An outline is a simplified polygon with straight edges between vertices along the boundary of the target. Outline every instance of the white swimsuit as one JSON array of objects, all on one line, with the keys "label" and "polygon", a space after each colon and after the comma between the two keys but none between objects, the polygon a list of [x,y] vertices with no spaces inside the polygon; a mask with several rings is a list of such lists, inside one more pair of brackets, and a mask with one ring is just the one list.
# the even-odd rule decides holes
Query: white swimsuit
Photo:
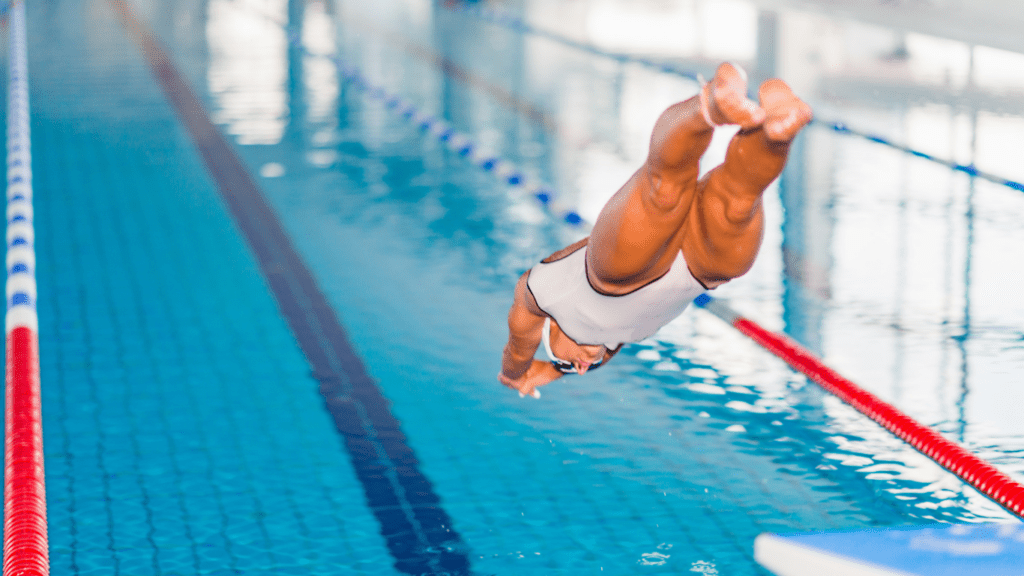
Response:
[{"label": "white swimsuit", "polygon": [[586,245],[557,261],[535,264],[529,275],[527,285],[541,310],[553,317],[564,333],[581,345],[603,344],[611,350],[625,342],[636,342],[653,335],[659,329],[682,313],[691,301],[706,290],[690,272],[681,251],[673,262],[668,272],[661,277],[627,294],[611,295],[600,293],[588,281],[586,266]]}]

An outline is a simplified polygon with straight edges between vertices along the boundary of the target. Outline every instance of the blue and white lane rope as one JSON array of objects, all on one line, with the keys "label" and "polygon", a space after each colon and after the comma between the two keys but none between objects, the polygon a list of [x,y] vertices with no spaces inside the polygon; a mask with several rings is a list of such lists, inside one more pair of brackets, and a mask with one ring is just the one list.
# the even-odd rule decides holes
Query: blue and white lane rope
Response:
[{"label": "blue and white lane rope", "polygon": [[560,220],[574,226],[584,226],[584,220],[575,209],[567,208],[549,185],[530,177],[527,172],[513,162],[491,153],[469,135],[456,130],[444,119],[422,111],[414,104],[401,96],[393,93],[367,79],[357,66],[348,63],[339,56],[312,53],[304,46],[300,33],[281,19],[257,10],[260,15],[282,27],[286,34],[290,45],[308,56],[327,59],[333,63],[341,76],[346,82],[372,98],[383,102],[386,107],[411,124],[435,138],[450,150],[462,156],[508,185],[519,188],[522,192],[533,197],[550,213]]},{"label": "blue and white lane rope", "polygon": [[543,207],[562,221],[574,226],[585,224],[578,212],[563,205],[550,186],[529,176],[527,172],[513,162],[490,152],[470,136],[456,130],[443,119],[422,111],[412,102],[372,82],[364,76],[357,66],[348,63],[338,56],[311,53],[303,44],[299,33],[290,27],[278,22],[285,27],[290,44],[310,56],[326,58],[333,63],[344,80],[373,99],[383,102],[387,108],[414,126],[435,138],[450,150],[466,158],[475,165],[495,176],[499,181],[518,188],[541,203]]},{"label": "blue and white lane rope", "polygon": [[30,142],[30,127],[25,2],[19,1],[12,5],[9,14],[9,42],[7,138],[7,269],[6,294],[7,302],[5,343],[4,474],[3,576],[47,576],[49,572],[44,456],[42,430],[38,325],[36,310],[36,295]]},{"label": "blue and white lane rope", "polygon": [[12,53],[10,57],[7,132],[7,225],[6,234],[7,244],[6,259],[7,273],[6,290],[7,308],[5,325],[7,335],[16,327],[28,327],[34,332],[38,332],[38,319],[36,309],[36,292],[30,136],[29,105],[24,6],[20,1],[12,9],[10,30]]},{"label": "blue and white lane rope", "polygon": [[894,142],[885,138],[852,129],[840,122],[829,122],[817,121],[816,123],[826,126],[837,132],[857,136],[889,147],[948,167],[955,171],[962,172],[970,176],[981,178],[1018,191],[1024,192],[1024,184],[1011,180],[978,169],[972,164],[962,164],[935,156]]},{"label": "blue and white lane rope", "polygon": [[[532,26],[518,17],[503,11],[463,2],[454,2],[446,5],[450,10],[463,12],[485,21],[512,29],[516,31],[542,37],[588,53],[626,63],[638,64],[664,73],[677,75],[700,82],[700,73],[682,68],[668,62],[660,62],[645,58],[603,50],[593,45],[580,42],[555,33]],[[842,122],[813,119],[810,123],[829,128],[838,133],[862,138],[914,156],[940,164],[973,177],[978,177],[1015,190],[1024,192],[1024,183],[1008,179],[977,169],[973,164],[962,164],[932,155],[895,142],[887,138],[854,129]]]}]

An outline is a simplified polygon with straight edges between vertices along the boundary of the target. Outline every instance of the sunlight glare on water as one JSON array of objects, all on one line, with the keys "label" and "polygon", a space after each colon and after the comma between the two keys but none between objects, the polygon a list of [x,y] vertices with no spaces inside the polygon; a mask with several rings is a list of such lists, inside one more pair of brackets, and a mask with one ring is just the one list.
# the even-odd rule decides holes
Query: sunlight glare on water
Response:
[{"label": "sunlight glare on water", "polygon": [[[1019,274],[1019,267],[980,264],[987,254],[994,258],[1019,249],[981,250],[969,243],[997,237],[981,230],[981,219],[988,205],[1004,204],[1009,215],[1022,212],[1018,193],[981,183],[970,193],[964,176],[877,145],[811,129],[796,153],[807,157],[788,179],[791,195],[778,204],[770,190],[765,248],[752,273],[719,291],[757,320],[778,330],[804,322],[805,313],[816,314],[808,328],[793,335],[815,344],[848,375],[929,422],[944,426],[968,416],[960,429],[1015,429],[1011,418],[970,418],[965,409],[981,410],[990,388],[979,380],[970,405],[954,382],[970,376],[962,367],[971,344],[962,345],[954,321],[970,306],[975,321],[982,308],[1023,315],[998,274]],[[899,35],[876,24],[832,20],[819,11],[760,12],[784,30],[800,28],[825,30],[826,36],[782,45],[775,72],[810,90],[808,96],[826,119],[842,119],[936,155],[976,165],[1010,178],[1018,177],[1016,163],[1001,159],[1024,130],[1015,130],[1016,115],[987,121],[984,99],[960,99],[953,104],[941,91],[996,88],[989,63],[999,51],[921,32]],[[601,58],[585,58],[552,42],[523,35],[527,53],[544,53],[548,57],[527,63],[537,80],[510,89],[531,93],[555,77],[560,55],[570,78],[551,101],[571,103],[560,116],[596,138],[580,151],[562,149],[554,156],[556,180],[588,219],[593,219],[607,196],[644,158],[650,126],[663,106],[694,92],[692,83],[627,63],[609,68]],[[638,3],[618,14],[609,2],[528,4],[523,16],[534,25],[613,50],[691,60],[699,67],[706,57],[724,56],[691,39],[658,33],[673,24],[694,27],[695,17],[734,8],[739,28],[758,25],[754,5],[710,2]],[[663,330],[658,341],[686,350],[723,338],[711,324],[688,315]],[[886,456],[903,453],[908,478],[928,478],[926,485],[943,486],[934,476],[943,472],[895,444]],[[451,52],[446,55],[485,74],[501,54]],[[603,107],[606,82],[613,87],[617,109],[614,129],[601,128],[608,115],[587,117],[587,110]],[[919,84],[909,89],[902,79],[889,89],[891,94],[913,93],[910,104],[898,107],[880,91],[899,74]],[[727,355],[712,362],[720,370],[732,371],[752,361]],[[767,373],[746,367],[744,382],[769,389]],[[964,500],[978,513],[1000,515],[986,500],[971,496]],[[756,45],[738,44],[732,57],[754,62]],[[864,473],[869,480],[890,482],[903,476],[873,469]],[[721,159],[727,134],[711,149],[705,170]],[[818,51],[820,63],[797,67],[801,50]],[[980,307],[966,290],[996,290]],[[675,365],[662,359],[649,365],[658,373],[673,372]],[[575,79],[580,66],[591,68],[585,83]],[[748,346],[732,337],[722,350]],[[471,18],[440,14],[468,26]],[[734,33],[731,37],[749,39],[758,35]],[[764,354],[750,344],[749,355]],[[1011,366],[1013,360],[1004,355],[1001,364]],[[974,265],[965,277],[967,257]],[[563,171],[575,177],[557,178]]]},{"label": "sunlight glare on water", "polygon": [[287,20],[287,0],[273,1],[247,0],[214,0],[209,3],[206,30],[211,59],[208,75],[210,92],[219,100],[214,121],[226,126],[227,132],[235,136],[240,144],[274,144],[280,141],[287,123],[288,105],[285,84],[288,72],[285,51],[287,40],[285,32],[269,18]]}]

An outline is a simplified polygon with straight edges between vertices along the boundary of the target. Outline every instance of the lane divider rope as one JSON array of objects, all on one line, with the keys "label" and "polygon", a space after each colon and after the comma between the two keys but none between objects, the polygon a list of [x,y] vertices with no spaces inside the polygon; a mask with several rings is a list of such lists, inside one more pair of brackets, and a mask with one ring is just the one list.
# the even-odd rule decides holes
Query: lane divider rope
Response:
[{"label": "lane divider rope", "polygon": [[[864,390],[823,363],[810,352],[788,337],[771,332],[739,314],[725,303],[704,293],[693,301],[695,305],[719,317],[825,389],[877,423],[1018,517],[1024,519],[1024,487],[991,465],[935,431],[917,422],[893,406]],[[442,120],[421,112],[408,101],[368,81],[357,68],[338,57],[312,54],[305,49],[297,32],[284,24],[290,43],[309,55],[326,57],[334,62],[345,79],[371,97],[385,102],[388,107],[416,126],[445,142],[450,149],[468,157],[483,169],[491,171],[511,185],[522,185],[522,173],[512,163],[491,155],[482,154],[469,136],[457,132]],[[555,193],[539,183],[528,189],[545,205],[549,205]],[[575,211],[566,211],[563,220],[578,226],[582,221]],[[982,172],[960,168],[972,176],[986,177]],[[937,161],[943,161],[906,149],[911,153]],[[842,131],[855,132],[843,126]]]},{"label": "lane divider rope", "polygon": [[1024,487],[990,464],[930,428],[919,423],[896,408],[842,376],[815,357],[811,352],[786,336],[769,331],[741,315],[722,301],[705,294],[694,299],[694,304],[710,312],[738,330],[803,374],[826,390],[871,419],[940,465],[1019,518],[1024,519]]},{"label": "lane divider rope", "polygon": [[7,131],[7,213],[6,351],[4,522],[3,576],[49,575],[44,463],[42,436],[38,326],[32,197],[32,183],[25,5],[19,1],[11,7],[9,17],[10,38]]},{"label": "lane divider rope", "polygon": [[[935,431],[917,422],[897,409],[838,374],[793,340],[765,329],[752,321],[741,316],[723,302],[704,293],[693,302],[719,317],[831,393],[856,409],[1015,515],[1024,519],[1024,487],[991,465]],[[609,52],[533,27],[507,13],[475,5],[457,4],[463,10],[488,21],[551,39],[591,53],[621,61],[627,61],[691,79],[698,79],[698,73],[678,68],[671,64]],[[1024,184],[981,171],[972,165],[961,164],[922,152],[881,137],[852,129],[840,122],[826,122],[814,121],[839,133],[857,136],[945,166],[973,177],[983,178],[1019,191],[1024,191]]]},{"label": "lane divider rope", "polygon": [[[771,332],[738,314],[723,302],[704,294],[694,300],[694,304],[716,315],[814,381],[828,391],[870,418],[925,455],[969,484],[1015,515],[1024,519],[1024,487],[965,449],[943,437],[937,432],[917,422],[897,409],[843,377],[816,358],[807,350],[787,337]],[[449,144],[454,133],[441,121],[417,111],[414,106],[367,81],[356,68],[334,59],[343,75],[373,97],[382,100],[415,125],[437,136],[448,134]],[[290,42],[299,43],[298,35],[289,29]],[[469,141],[460,139],[453,148],[461,152],[460,146]]]},{"label": "lane divider rope", "polygon": [[576,210],[566,207],[549,185],[529,176],[527,172],[512,161],[491,152],[469,135],[455,129],[444,119],[423,111],[412,102],[374,83],[364,76],[359,68],[336,55],[324,55],[311,52],[303,45],[300,33],[274,17],[263,14],[266,18],[275,21],[285,29],[290,44],[308,56],[325,58],[332,62],[345,81],[371,98],[384,103],[385,107],[409,123],[437,140],[453,152],[465,158],[478,167],[494,175],[499,181],[514,187],[536,199],[542,206],[560,220],[574,226],[581,226],[585,222]]},{"label": "lane divider rope", "polygon": [[520,96],[458,64],[451,59],[426,46],[414,42],[398,31],[381,26],[369,19],[349,17],[349,21],[361,30],[370,31],[393,47],[403,51],[415,58],[433,66],[442,72],[448,77],[458,81],[469,87],[486,94],[496,101],[513,110],[532,122],[569,143],[580,150],[594,141],[593,136],[560,124],[554,115]]},{"label": "lane divider rope", "polygon": [[[464,2],[453,1],[442,3],[445,7],[452,11],[465,13],[484,21],[511,29],[521,33],[542,37],[585,52],[624,63],[633,63],[664,73],[680,76],[700,82],[700,74],[695,71],[679,67],[672,63],[603,50],[591,44],[580,42],[553,32],[532,26],[516,16],[504,11]],[[844,122],[814,119],[811,123],[825,127],[838,133],[857,137],[924,159],[943,165],[955,171],[961,172],[973,177],[981,178],[1024,193],[1024,183],[1005,178],[979,169],[972,164],[962,164],[927,153],[893,141],[888,138],[851,128]]]}]

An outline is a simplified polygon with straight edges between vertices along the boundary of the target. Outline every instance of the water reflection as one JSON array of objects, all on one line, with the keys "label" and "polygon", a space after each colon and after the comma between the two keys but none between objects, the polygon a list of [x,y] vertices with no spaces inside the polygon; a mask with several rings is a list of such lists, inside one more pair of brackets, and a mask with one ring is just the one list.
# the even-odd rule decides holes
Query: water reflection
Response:
[{"label": "water reflection", "polygon": [[[856,381],[972,446],[987,446],[1021,430],[1004,408],[1017,402],[1005,385],[1022,373],[1004,349],[1017,350],[1024,305],[1008,289],[1021,275],[1024,199],[1018,192],[979,182],[940,165],[819,128],[809,130],[794,145],[789,166],[766,200],[769,222],[762,257],[749,275],[720,291],[764,324],[782,327]],[[701,0],[624,3],[594,2],[523,2],[502,5],[537,26],[602,48],[701,66],[725,57],[744,61],[755,78],[779,74],[813,102],[821,117],[840,119],[931,153],[1015,179],[1024,176],[1013,152],[1024,146],[1024,108],[1013,101],[1022,56],[921,30],[896,30],[872,21],[840,20],[820,12],[761,6],[750,2]],[[368,76],[474,136],[494,152],[526,166],[532,176],[551,182],[589,220],[645,157],[651,125],[666,106],[697,91],[692,81],[590,54],[428,3],[408,1],[367,6],[352,2],[308,3],[302,16],[303,43],[316,53],[338,52],[360,65]],[[498,198],[511,192],[492,183],[481,187],[496,197],[467,198],[431,179],[398,177],[462,161],[405,131],[382,105],[345,99],[334,69],[321,58],[302,61],[303,116],[313,127],[311,164],[359,176],[370,196],[415,207],[434,232],[502,278],[511,277],[566,239],[545,225],[531,199]],[[709,366],[736,368],[735,382],[761,395],[744,406],[780,400],[823,405],[821,419],[838,430],[857,430],[856,418],[794,383],[786,370],[752,359],[762,354],[697,318],[685,318],[658,336],[667,348],[649,368],[659,375],[685,370],[678,359],[706,358]],[[263,41],[270,61],[261,80],[231,72],[249,57],[218,45],[209,77],[226,122],[242,143],[274,143],[288,114],[286,98],[275,108],[258,104],[251,94],[280,94],[283,37]],[[905,470],[869,468],[867,480],[918,482],[934,504],[951,488],[911,461]],[[992,511],[961,487],[954,502],[982,516]],[[822,466],[854,468],[863,461],[839,449]],[[729,133],[718,135],[703,169],[720,162]],[[209,29],[226,25],[211,2]],[[412,160],[394,152],[395,141],[407,142]],[[342,105],[352,106],[348,116],[336,117]],[[734,403],[721,413],[745,412]],[[732,420],[748,432],[757,425]]]},{"label": "water reflection", "polygon": [[969,357],[967,352],[966,345],[971,332],[971,266],[974,238],[974,211],[975,181],[971,180],[969,187],[967,201],[966,220],[967,226],[963,272],[963,278],[964,292],[963,297],[962,332],[955,337],[961,356],[961,366],[960,393],[956,399],[958,429],[957,433],[961,442],[966,441],[967,415],[967,403],[970,389],[969,384]]},{"label": "water reflection", "polygon": [[211,0],[208,4],[205,34],[209,52],[208,87],[215,100],[214,121],[225,126],[225,130],[243,144],[276,144],[284,134],[289,114],[286,84],[288,78],[287,41],[285,29],[267,17],[288,22],[288,0]]},{"label": "water reflection", "polygon": [[327,12],[331,5],[322,2],[308,2],[305,7],[302,23],[302,45],[310,56],[302,57],[302,90],[305,102],[305,113],[304,124],[308,125],[312,135],[310,139],[313,149],[307,155],[308,162],[319,167],[329,167],[335,162],[337,154],[330,146],[335,143],[340,87],[337,67],[330,58],[337,54],[336,33],[333,16]]},{"label": "water reflection", "polygon": [[822,327],[828,302],[831,298],[832,237],[835,224],[833,188],[827,184],[830,177],[832,137],[819,131],[811,131],[793,144],[790,159],[780,179],[779,192],[786,217],[782,224],[783,239],[782,247],[785,323],[786,332],[818,354],[822,353]]},{"label": "water reflection", "polygon": [[[955,422],[963,430],[972,419],[965,398],[969,389],[994,390],[991,382],[968,372],[979,311],[971,309],[971,286],[988,286],[984,326],[1001,331],[1006,317],[1024,318],[1020,303],[1011,301],[1002,274],[1022,272],[1013,258],[998,265],[990,250],[999,235],[1021,236],[1019,231],[988,218],[985,238],[977,234],[975,203],[1021,215],[1023,200],[1007,189],[981,198],[975,181],[944,168],[865,142],[812,130],[799,141],[780,184],[783,277],[777,277],[787,330],[875,392],[898,402],[928,423]],[[1013,69],[1016,55],[919,30],[905,33],[870,21],[837,20],[819,12],[760,8],[727,35],[755,41],[733,55],[753,64],[755,77],[779,74],[813,100],[821,115],[839,118],[933,154],[1018,179],[1020,165],[1009,158],[1023,134],[1022,112],[1004,96],[1018,89],[998,70]],[[643,159],[649,127],[665,104],[690,94],[694,88],[662,74],[554,47],[550,41],[527,37],[527,53],[544,50],[545,62],[529,62],[536,85],[520,87],[541,102],[567,102],[556,108],[560,120],[588,127],[601,140],[575,153],[562,149],[549,156],[552,172],[569,174],[557,181],[578,196],[581,209],[591,218],[610,192],[609,181],[618,181]],[[534,25],[611,50],[697,62],[713,53],[696,31],[689,39],[660,35],[661,25],[697,29],[695,15],[717,3],[683,2],[633,4],[618,15],[622,26],[615,27],[608,2],[529,4],[522,15]],[[473,58],[457,53],[467,67],[483,68],[499,56],[484,49]],[[616,130],[597,129],[605,115],[587,113],[610,105],[619,119]],[[740,282],[772,284],[767,265]],[[990,263],[982,273],[970,258],[984,250]],[[952,340],[959,325],[973,327],[966,337]],[[738,287],[730,293],[741,299],[755,297]],[[1016,426],[1004,417],[998,427],[1005,430]],[[959,382],[950,395],[942,392],[949,382]],[[1004,254],[1020,252],[1001,242]],[[1003,370],[1020,372],[1002,359]],[[974,391],[991,399],[994,393]]]},{"label": "water reflection", "polygon": [[[965,486],[930,460],[863,418],[850,407],[783,372],[775,375],[790,384],[773,390],[762,386],[766,373],[775,373],[757,349],[743,350],[741,340],[716,349],[707,347],[708,335],[698,329],[691,335],[699,337],[701,348],[682,354],[669,342],[651,339],[629,350],[649,367],[668,399],[681,402],[670,407],[680,414],[696,414],[691,430],[681,430],[678,417],[674,429],[682,435],[705,436],[700,430],[705,426],[736,434],[730,441],[738,445],[753,441],[757,447],[750,452],[771,458],[774,465],[798,477],[802,484],[827,492],[832,481],[842,486],[842,493],[848,497],[858,494],[871,499],[881,499],[898,517],[951,521],[970,521],[1003,515],[999,508]],[[667,374],[665,364],[669,361],[676,367]],[[766,370],[749,373],[752,365]],[[729,339],[734,336],[726,332],[719,337]],[[731,496],[743,500],[742,495]]]}]

